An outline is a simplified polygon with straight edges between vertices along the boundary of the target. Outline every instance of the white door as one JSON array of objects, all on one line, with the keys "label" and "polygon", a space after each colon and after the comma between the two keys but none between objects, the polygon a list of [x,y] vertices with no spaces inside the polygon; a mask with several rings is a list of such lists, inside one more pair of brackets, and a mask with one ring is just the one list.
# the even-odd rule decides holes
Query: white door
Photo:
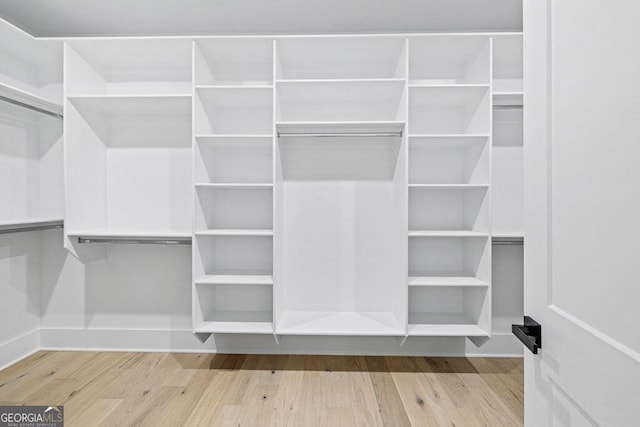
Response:
[{"label": "white door", "polygon": [[524,0],[525,40],[525,313],[542,324],[542,345],[537,356],[525,349],[525,421],[528,426],[640,426],[640,1],[582,0]]}]

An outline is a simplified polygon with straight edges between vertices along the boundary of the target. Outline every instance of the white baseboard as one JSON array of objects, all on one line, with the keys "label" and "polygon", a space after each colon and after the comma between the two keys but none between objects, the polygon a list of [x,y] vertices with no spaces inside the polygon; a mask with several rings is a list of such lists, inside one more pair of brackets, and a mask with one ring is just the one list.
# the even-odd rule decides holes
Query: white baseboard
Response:
[{"label": "white baseboard", "polygon": [[278,345],[272,335],[223,335],[213,336],[203,344],[188,330],[133,330],[111,329],[40,329],[40,348],[45,350],[124,351],[159,352],[185,352],[259,354],[307,354],[330,355],[388,355],[486,357],[522,357],[522,346],[511,334],[497,334],[481,347],[476,347],[463,337],[449,337],[409,338],[405,344],[401,347],[401,339],[393,337],[352,337],[280,336]]},{"label": "white baseboard", "polygon": [[37,329],[0,344],[0,370],[4,369],[14,364],[36,352],[39,350],[39,330]]}]

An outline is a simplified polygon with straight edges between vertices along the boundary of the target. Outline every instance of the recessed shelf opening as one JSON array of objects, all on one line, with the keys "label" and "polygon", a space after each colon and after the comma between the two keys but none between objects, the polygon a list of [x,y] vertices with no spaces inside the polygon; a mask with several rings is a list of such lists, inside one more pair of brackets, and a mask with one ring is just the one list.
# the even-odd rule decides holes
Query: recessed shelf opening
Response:
[{"label": "recessed shelf opening", "polygon": [[268,85],[273,83],[273,41],[266,39],[256,39],[246,38],[239,39],[197,40],[195,50],[195,85]]},{"label": "recessed shelf opening", "polygon": [[217,138],[197,137],[194,175],[197,183],[205,183],[235,184],[244,183],[272,183],[273,143],[273,137],[252,138],[248,137],[238,138]]},{"label": "recessed shelf opening", "polygon": [[409,106],[409,118],[410,134],[488,134],[490,130],[490,92],[487,87],[416,87],[410,89]]},{"label": "recessed shelf opening", "polygon": [[522,34],[514,34],[510,35],[499,35],[493,36],[493,92],[518,92],[522,93],[523,89],[523,38]]},{"label": "recessed shelf opening", "polygon": [[314,122],[401,121],[406,119],[404,104],[405,92],[405,81],[354,81],[352,82],[332,82],[310,83],[306,82],[282,84],[277,85],[277,120],[287,122]]},{"label": "recessed shelf opening", "polygon": [[471,231],[488,233],[490,228],[489,213],[489,201],[486,188],[474,188],[470,189],[458,188],[430,188],[411,188],[409,192],[409,230],[423,231]]},{"label": "recessed shelf opening", "polygon": [[409,291],[409,335],[459,335],[466,336],[489,335],[488,323],[491,314],[486,301],[489,294],[487,288],[479,287],[412,287]]},{"label": "recessed shelf opening", "polygon": [[196,91],[194,102],[195,128],[196,135],[246,135],[257,134],[264,135],[273,133],[273,90],[260,88],[245,89],[220,87],[211,89],[200,89]]},{"label": "recessed shelf opening", "polygon": [[419,36],[411,37],[409,41],[410,50],[409,55],[409,79],[412,84],[488,84],[490,80],[490,41],[485,37],[458,35],[460,36],[444,36]]},{"label": "recessed shelf opening", "polygon": [[409,137],[409,184],[488,184],[490,180],[489,162],[490,148],[488,142],[489,137]]},{"label": "recessed shelf opening", "polygon": [[69,42],[66,49],[67,61],[66,91],[68,95],[82,95],[117,94],[122,95],[145,94],[191,94],[191,41],[186,39],[123,39],[119,40],[89,41],[77,40]]},{"label": "recessed shelf opening", "polygon": [[458,277],[473,278],[490,283],[491,259],[490,239],[481,237],[409,237],[409,277]]},{"label": "recessed shelf opening", "polygon": [[272,237],[268,236],[197,236],[194,240],[194,247],[199,256],[195,261],[196,265],[196,277],[204,275],[273,275]]},{"label": "recessed shelf opening", "polygon": [[103,234],[128,232],[134,234],[163,234],[190,233],[192,227],[189,207],[191,203],[191,128],[190,99],[182,97],[135,97],[87,98],[83,97],[67,100],[67,120],[73,125],[67,126],[67,197],[74,202],[74,208],[67,210],[67,222],[72,225],[68,234],[85,230],[100,230]]},{"label": "recessed shelf opening", "polygon": [[196,194],[197,202],[195,216],[195,226],[197,231],[212,230],[230,230],[234,229],[245,230],[269,230],[273,229],[272,189],[221,189],[204,187],[197,190]]},{"label": "recessed shelf opening", "polygon": [[316,38],[284,39],[278,40],[278,79],[327,79],[404,78],[405,70],[405,38],[389,37],[360,38],[350,37],[332,37],[330,38]]}]

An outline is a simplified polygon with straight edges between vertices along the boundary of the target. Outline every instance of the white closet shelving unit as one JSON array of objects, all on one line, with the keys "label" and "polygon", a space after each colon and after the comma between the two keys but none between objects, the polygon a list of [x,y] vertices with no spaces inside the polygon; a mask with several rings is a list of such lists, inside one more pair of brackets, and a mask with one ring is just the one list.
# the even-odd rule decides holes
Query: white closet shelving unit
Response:
[{"label": "white closet shelving unit", "polygon": [[491,209],[490,204],[491,172],[491,98],[492,74],[491,38],[472,35],[411,36],[409,43],[409,293],[408,336],[489,336],[491,332]]},{"label": "white closet shelving unit", "polygon": [[65,91],[66,233],[70,243],[100,241],[165,241],[171,243],[189,242],[191,238],[191,74],[191,44],[189,40],[171,39],[82,39],[65,44]]},{"label": "white closet shelving unit", "polygon": [[60,46],[55,42],[39,41],[4,21],[0,21],[0,107],[0,214],[0,234],[4,233],[61,227],[63,219],[62,152],[62,63]]},{"label": "white closet shelving unit", "polygon": [[274,120],[273,106],[274,88],[273,41],[269,39],[220,39],[195,41],[193,48],[194,58],[194,195],[195,207],[193,253],[193,324],[195,333],[240,333],[273,334],[273,181]]},{"label": "white closet shelving unit", "polygon": [[517,237],[522,225],[510,217],[521,215],[521,163],[513,162],[522,152],[522,34],[470,34],[163,38],[73,40],[65,45],[65,135],[67,232],[69,243],[110,240],[193,242],[193,331],[202,338],[217,333],[283,335],[372,336],[452,336],[469,337],[477,343],[492,335],[492,237]]}]

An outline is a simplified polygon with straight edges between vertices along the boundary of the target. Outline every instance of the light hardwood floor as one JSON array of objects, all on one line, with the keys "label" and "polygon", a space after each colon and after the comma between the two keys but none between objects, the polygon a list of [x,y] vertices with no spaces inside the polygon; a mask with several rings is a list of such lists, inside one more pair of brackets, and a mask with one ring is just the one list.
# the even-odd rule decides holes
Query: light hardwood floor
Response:
[{"label": "light hardwood floor", "polygon": [[392,357],[216,355],[204,354],[88,352],[39,352],[0,372],[0,404],[64,405],[66,426],[121,425],[176,426],[185,425],[258,426],[262,425],[319,426],[402,426],[407,425],[446,426],[507,426],[523,424],[523,368],[521,359]]}]

